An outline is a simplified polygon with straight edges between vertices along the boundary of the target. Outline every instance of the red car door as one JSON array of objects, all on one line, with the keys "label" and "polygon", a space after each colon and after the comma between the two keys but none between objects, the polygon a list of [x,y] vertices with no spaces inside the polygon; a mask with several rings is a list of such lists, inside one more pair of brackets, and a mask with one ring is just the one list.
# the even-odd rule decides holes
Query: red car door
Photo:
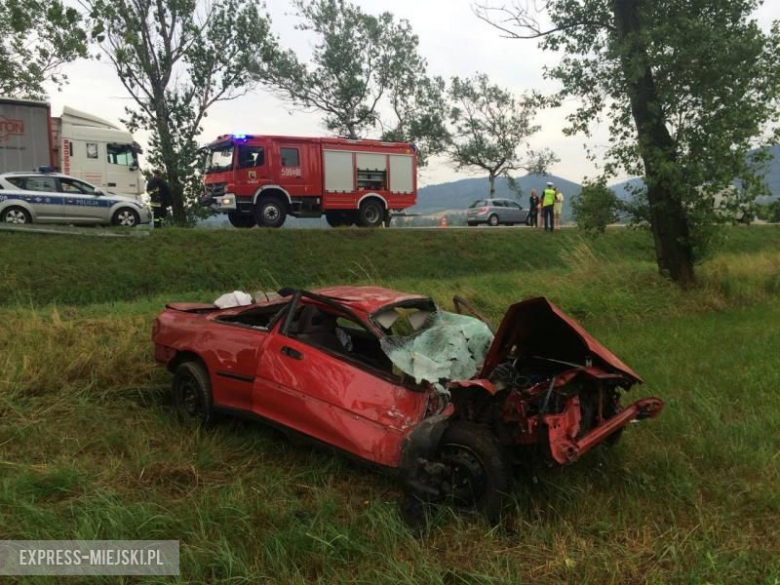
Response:
[{"label": "red car door", "polygon": [[203,354],[211,372],[212,392],[215,406],[251,411],[253,400],[253,389],[257,367],[258,350],[268,336],[268,332],[238,325],[215,322],[211,327],[220,328],[216,330],[212,329],[212,339],[203,344],[208,348]]},{"label": "red car door", "polygon": [[403,437],[424,417],[427,400],[427,394],[408,389],[393,381],[391,377],[323,348],[317,347],[281,333],[284,324],[280,322],[273,331],[260,356],[254,391],[253,409],[256,413],[360,457],[382,465],[394,467],[398,465]]}]

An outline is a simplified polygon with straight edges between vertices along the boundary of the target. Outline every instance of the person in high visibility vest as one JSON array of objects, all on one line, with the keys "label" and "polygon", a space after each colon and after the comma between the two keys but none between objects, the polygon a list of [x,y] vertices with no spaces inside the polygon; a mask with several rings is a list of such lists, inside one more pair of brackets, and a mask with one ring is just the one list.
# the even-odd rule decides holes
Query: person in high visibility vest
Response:
[{"label": "person in high visibility vest", "polygon": [[554,228],[554,207],[556,191],[552,183],[548,182],[542,196],[542,213],[544,220],[544,229],[552,232]]},{"label": "person in high visibility vest", "polygon": [[151,200],[151,204],[154,219],[153,222],[154,227],[161,227],[163,219],[167,216],[167,209],[171,203],[170,189],[167,183],[163,178],[162,173],[159,169],[154,170],[152,178],[147,183],[146,190]]}]

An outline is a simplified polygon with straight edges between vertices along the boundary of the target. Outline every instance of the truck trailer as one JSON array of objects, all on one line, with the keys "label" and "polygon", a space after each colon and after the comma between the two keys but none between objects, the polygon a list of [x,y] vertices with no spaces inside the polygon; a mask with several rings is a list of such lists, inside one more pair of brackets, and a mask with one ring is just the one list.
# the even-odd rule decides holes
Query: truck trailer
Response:
[{"label": "truck trailer", "polygon": [[374,228],[390,221],[390,216],[416,204],[417,190],[417,153],[413,144],[370,140],[252,135],[234,135],[223,135],[203,148],[205,155],[203,204],[228,215],[230,223],[236,227],[281,227],[288,215],[303,218],[318,218],[324,215],[331,227],[354,225]]},{"label": "truck trailer", "polygon": [[108,192],[138,197],[145,191],[145,182],[139,167],[138,156],[142,151],[130,133],[109,122],[91,114],[65,106],[61,117],[52,117],[50,105],[41,101],[0,98],[0,173],[19,171],[29,171],[47,168],[84,180]]}]

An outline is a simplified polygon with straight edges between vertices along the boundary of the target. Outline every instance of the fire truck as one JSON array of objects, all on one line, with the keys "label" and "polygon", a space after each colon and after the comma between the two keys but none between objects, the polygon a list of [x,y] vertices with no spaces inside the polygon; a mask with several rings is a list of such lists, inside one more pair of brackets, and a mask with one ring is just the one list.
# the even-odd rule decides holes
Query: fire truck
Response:
[{"label": "fire truck", "polygon": [[288,215],[301,218],[320,218],[323,214],[331,227],[357,225],[363,227],[376,227],[389,222],[391,215],[415,205],[417,192],[417,159],[415,146],[411,144],[365,140],[232,134],[222,136],[203,148],[205,156],[203,203],[216,211],[227,214],[232,225],[243,229],[257,226],[278,228],[283,225]]}]

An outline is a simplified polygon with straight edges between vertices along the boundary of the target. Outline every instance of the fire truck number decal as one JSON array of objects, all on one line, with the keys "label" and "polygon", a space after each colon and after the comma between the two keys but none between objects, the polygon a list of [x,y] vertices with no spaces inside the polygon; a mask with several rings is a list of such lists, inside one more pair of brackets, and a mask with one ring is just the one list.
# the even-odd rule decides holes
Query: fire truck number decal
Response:
[{"label": "fire truck number decal", "polygon": [[300,167],[282,167],[281,172],[281,176],[295,176],[297,177],[302,175]]}]

